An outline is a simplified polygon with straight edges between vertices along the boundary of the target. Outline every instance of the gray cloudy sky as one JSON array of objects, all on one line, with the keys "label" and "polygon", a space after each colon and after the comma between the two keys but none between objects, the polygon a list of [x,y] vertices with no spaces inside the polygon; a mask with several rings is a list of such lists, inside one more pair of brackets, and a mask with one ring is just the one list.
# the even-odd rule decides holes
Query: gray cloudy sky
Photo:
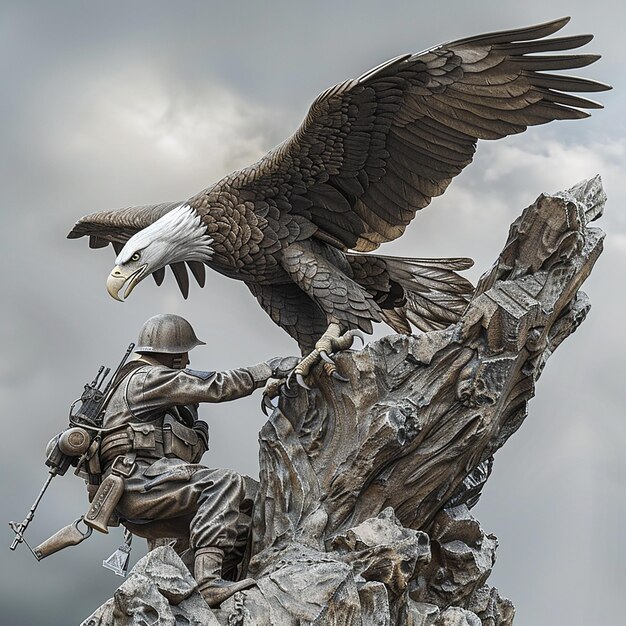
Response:
[{"label": "gray cloudy sky", "polygon": [[[614,84],[615,91],[597,96],[607,107],[586,121],[551,124],[496,143],[482,143],[474,163],[384,252],[420,256],[471,256],[476,259],[473,280],[491,265],[505,240],[510,222],[542,191],[557,191],[600,172],[610,199],[600,226],[607,232],[606,248],[585,288],[594,305],[589,318],[549,361],[524,426],[496,457],[495,471],[475,512],[485,529],[500,539],[499,559],[490,581],[517,605],[516,626],[582,626],[617,623],[625,583],[623,526],[626,518],[623,389],[626,234],[625,192],[623,182],[626,139],[623,57],[624,5],[616,0],[427,2],[322,1],[257,3],[143,0],[94,3],[63,0],[48,2],[0,0],[1,136],[0,150],[1,224],[0,394],[3,435],[0,439],[1,529],[8,519],[21,520],[44,479],[43,450],[48,439],[66,424],[66,409],[101,363],[115,364],[146,318],[164,310],[186,315],[209,345],[193,352],[195,367],[218,370],[258,362],[276,354],[295,353],[295,344],[267,319],[242,285],[213,273],[204,290],[193,288],[187,303],[180,298],[171,275],[160,289],[147,280],[123,306],[110,298],[103,285],[114,260],[111,250],[90,251],[85,242],[64,239],[74,220],[91,211],[188,197],[230,171],[254,161],[295,129],[315,96],[325,88],[400,53],[416,51],[450,39],[573,15],[565,34],[594,33],[597,39],[586,48],[605,57],[583,74]],[[26,550],[2,553],[1,623],[13,626],[74,625],[110,596],[121,580],[99,566],[122,538],[118,530],[36,564]],[[257,474],[257,433],[263,422],[256,397],[204,409],[213,429],[208,463]],[[70,475],[55,481],[28,533],[35,543],[82,514],[87,505],[81,482]],[[8,546],[12,536],[6,527],[0,537]]]}]

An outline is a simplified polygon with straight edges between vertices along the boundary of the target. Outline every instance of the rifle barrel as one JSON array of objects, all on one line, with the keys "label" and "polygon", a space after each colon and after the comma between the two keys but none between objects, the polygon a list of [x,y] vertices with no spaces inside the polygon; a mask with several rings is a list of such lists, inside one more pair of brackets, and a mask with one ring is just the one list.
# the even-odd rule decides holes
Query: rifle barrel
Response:
[{"label": "rifle barrel", "polygon": [[99,417],[103,407],[108,398],[108,394],[111,387],[135,346],[135,343],[130,343],[125,354],[121,360],[112,376],[110,378],[103,392],[95,413],[96,424],[98,424]]},{"label": "rifle barrel", "polygon": [[128,347],[126,352],[118,365],[115,371],[109,380],[107,385],[103,393],[104,393],[105,397],[115,379],[130,355],[135,345],[134,343],[130,343]]},{"label": "rifle barrel", "polygon": [[11,528],[13,529],[16,535],[10,547],[11,550],[15,550],[17,546],[24,540],[23,534],[34,517],[35,512],[52,479],[57,473],[51,470],[46,480],[35,501],[31,507],[25,519],[18,525],[13,522],[10,523]]}]

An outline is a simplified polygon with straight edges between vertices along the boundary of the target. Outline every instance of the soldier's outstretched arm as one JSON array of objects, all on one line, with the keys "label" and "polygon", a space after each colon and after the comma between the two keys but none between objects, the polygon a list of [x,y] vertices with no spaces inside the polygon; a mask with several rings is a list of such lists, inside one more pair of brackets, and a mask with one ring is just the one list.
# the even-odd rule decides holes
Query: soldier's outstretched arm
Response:
[{"label": "soldier's outstretched arm", "polygon": [[257,365],[221,372],[206,372],[189,369],[181,370],[173,370],[166,367],[152,367],[146,372],[136,372],[128,391],[136,397],[132,405],[140,404],[142,409],[149,410],[160,408],[165,406],[193,404],[203,402],[220,402],[232,400],[247,396],[257,389],[263,387],[270,377],[283,377],[300,361],[295,357],[288,357],[284,359],[274,359]]}]

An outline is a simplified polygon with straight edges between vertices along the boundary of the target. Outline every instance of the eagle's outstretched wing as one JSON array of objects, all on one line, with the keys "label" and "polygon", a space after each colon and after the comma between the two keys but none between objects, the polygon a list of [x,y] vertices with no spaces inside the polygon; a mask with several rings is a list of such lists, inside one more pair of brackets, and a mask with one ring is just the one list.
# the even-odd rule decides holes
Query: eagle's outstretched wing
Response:
[{"label": "eagle's outstretched wing", "polygon": [[352,80],[341,83],[318,96],[298,131],[257,163],[230,176],[189,202],[200,209],[207,203],[206,193],[223,191],[261,206],[274,205],[280,210],[307,217],[318,229],[318,236],[345,249],[369,251],[401,235],[418,210],[426,206],[434,196],[442,194],[454,176],[471,162],[478,139],[495,139],[524,131],[527,127],[559,119],[575,119],[589,116],[583,109],[601,108],[601,104],[567,93],[603,91],[611,87],[594,81],[545,71],[584,67],[599,59],[599,55],[539,54],[578,48],[593,39],[586,35],[544,39],[562,28],[570,19],[564,18],[541,25],[477,36],[444,44],[421,53],[397,57]]}]

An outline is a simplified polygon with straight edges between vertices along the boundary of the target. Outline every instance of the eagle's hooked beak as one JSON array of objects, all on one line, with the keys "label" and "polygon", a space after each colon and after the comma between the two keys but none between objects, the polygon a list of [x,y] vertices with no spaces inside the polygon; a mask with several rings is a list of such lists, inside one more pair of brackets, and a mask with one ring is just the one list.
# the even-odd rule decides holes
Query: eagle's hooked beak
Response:
[{"label": "eagle's hooked beak", "polygon": [[[122,302],[129,296],[137,284],[141,279],[148,264],[144,264],[138,269],[132,272],[124,269],[119,266],[115,266],[107,279],[106,285],[108,293],[115,299]],[[119,297],[119,292],[127,283],[127,286],[123,295],[123,298]]]}]

